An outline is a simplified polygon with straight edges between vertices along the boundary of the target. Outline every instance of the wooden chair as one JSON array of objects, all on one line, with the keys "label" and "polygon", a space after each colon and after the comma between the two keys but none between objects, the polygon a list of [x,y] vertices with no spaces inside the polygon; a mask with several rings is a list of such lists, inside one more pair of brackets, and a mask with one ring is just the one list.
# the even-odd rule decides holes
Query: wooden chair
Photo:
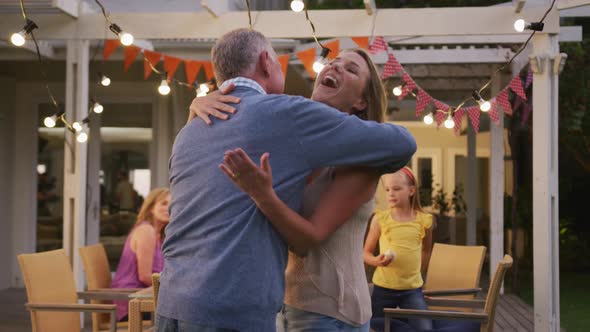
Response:
[{"label": "wooden chair", "polygon": [[152,276],[152,284],[154,295],[154,308],[157,308],[158,295],[159,291],[160,283],[160,273],[153,273]]},{"label": "wooden chair", "polygon": [[[105,301],[120,300],[128,300],[130,294],[140,290],[135,288],[131,289],[123,289],[111,288],[112,279],[108,260],[104,246],[100,243],[79,248],[79,251],[86,277],[87,286],[88,288],[86,293],[92,293],[97,300],[93,300],[92,303],[105,303]],[[93,332],[97,332],[106,328],[110,323],[110,316],[99,313],[92,313],[92,320]],[[128,327],[128,322],[119,322],[116,327],[124,329]]]},{"label": "wooden chair", "polygon": [[496,308],[498,302],[501,286],[503,282],[506,271],[512,266],[513,260],[511,256],[505,255],[503,259],[498,265],[493,277],[485,300],[468,300],[460,299],[438,298],[429,300],[429,304],[441,306],[458,307],[466,307],[480,309],[476,312],[465,312],[425,310],[398,309],[388,308],[384,309],[385,319],[385,331],[390,332],[390,318],[426,318],[440,320],[466,320],[475,321],[480,323],[480,332],[492,332],[494,327],[494,323]]},{"label": "wooden chair", "polygon": [[110,331],[116,332],[116,306],[112,304],[79,304],[78,299],[91,299],[93,296],[83,293],[77,293],[73,273],[68,258],[63,249],[39,253],[18,255],[18,260],[26,287],[28,302],[25,306],[31,312],[32,332],[55,331],[80,331],[80,312],[97,312],[109,314],[111,318]]},{"label": "wooden chair", "polygon": [[473,299],[475,295],[480,291],[479,285],[483,263],[485,257],[486,247],[482,246],[464,246],[435,243],[433,248],[423,289],[425,296],[451,296],[458,299]]}]

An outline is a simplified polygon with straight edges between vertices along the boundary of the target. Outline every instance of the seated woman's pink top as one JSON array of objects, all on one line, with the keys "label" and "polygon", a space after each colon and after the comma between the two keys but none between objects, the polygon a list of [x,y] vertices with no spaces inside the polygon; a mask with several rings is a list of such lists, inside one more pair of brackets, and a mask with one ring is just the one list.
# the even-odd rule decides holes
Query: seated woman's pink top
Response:
[{"label": "seated woman's pink top", "polygon": [[[142,288],[149,287],[140,281],[138,273],[138,263],[136,254],[131,250],[130,240],[135,229],[140,225],[145,223],[149,224],[149,221],[144,221],[135,226],[127,238],[124,247],[112,285],[112,288]],[[153,259],[152,269],[152,273],[158,273],[162,271],[164,266],[164,260],[161,248],[161,241],[157,241]],[[117,320],[120,320],[128,314],[128,301],[113,301],[117,306]]]}]

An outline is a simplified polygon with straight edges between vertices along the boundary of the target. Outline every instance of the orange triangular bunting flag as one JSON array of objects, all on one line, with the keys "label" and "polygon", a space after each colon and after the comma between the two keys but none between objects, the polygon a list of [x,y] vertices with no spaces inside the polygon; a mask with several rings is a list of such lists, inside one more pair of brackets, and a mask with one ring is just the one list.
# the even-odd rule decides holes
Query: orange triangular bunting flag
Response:
[{"label": "orange triangular bunting flag", "polygon": [[103,61],[108,59],[112,54],[120,45],[120,41],[117,39],[108,39],[110,40],[105,40],[104,44],[103,55]]},{"label": "orange triangular bunting flag", "polygon": [[129,46],[125,48],[124,71],[127,72],[129,69],[131,65],[135,60],[138,55],[141,51],[141,49],[135,46]]},{"label": "orange triangular bunting flag", "polygon": [[351,37],[351,38],[359,47],[364,49],[368,49],[369,43],[369,37]]},{"label": "orange triangular bunting flag", "polygon": [[187,83],[192,85],[194,81],[195,81],[198,74],[202,65],[202,63],[198,61],[189,60],[185,60],[185,71],[187,79]]},{"label": "orange triangular bunting flag", "polygon": [[311,77],[315,78],[316,74],[313,69],[313,64],[315,60],[316,51],[315,48],[311,48],[306,50],[302,51],[296,53],[297,56],[301,61]]},{"label": "orange triangular bunting flag", "polygon": [[172,79],[172,78],[177,70],[179,65],[182,61],[182,59],[174,57],[164,55],[164,69],[167,73],[167,76],[168,80]]},{"label": "orange triangular bunting flag", "polygon": [[339,52],[339,47],[340,47],[338,38],[337,39],[333,41],[325,44],[323,45],[327,48],[331,50],[330,51],[328,55],[328,59],[331,60],[335,59],[338,56]]},{"label": "orange triangular bunting flag", "polygon": [[202,63],[205,73],[207,82],[214,78],[214,72],[213,67],[211,62],[204,62]]},{"label": "orange triangular bunting flag", "polygon": [[152,72],[152,66],[155,67],[158,63],[160,61],[161,55],[160,53],[154,52],[148,50],[144,50],[143,54],[144,56],[144,80],[148,78],[149,78]]},{"label": "orange triangular bunting flag", "polygon": [[290,55],[288,54],[284,55],[279,56],[278,61],[280,62],[283,73],[286,76],[289,59]]}]

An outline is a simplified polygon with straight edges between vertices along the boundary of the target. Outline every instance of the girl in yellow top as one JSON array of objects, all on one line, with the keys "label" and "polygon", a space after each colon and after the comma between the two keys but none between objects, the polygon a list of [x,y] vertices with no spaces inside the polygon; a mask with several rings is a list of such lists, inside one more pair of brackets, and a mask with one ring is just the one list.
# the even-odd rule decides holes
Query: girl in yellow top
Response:
[{"label": "girl in yellow top", "polygon": [[[423,282],[421,272],[425,271],[431,253],[432,239],[432,215],[425,213],[421,209],[415,176],[409,167],[405,167],[395,173],[384,175],[383,181],[390,209],[376,212],[372,219],[371,224],[364,247],[364,261],[368,264],[377,267],[373,277],[374,286],[372,296],[372,319],[376,321],[371,327],[379,325],[383,317],[383,308],[427,309],[422,290]],[[409,319],[408,323],[417,330],[427,330],[432,329],[432,321],[428,319]],[[379,242],[379,256],[373,255],[378,240]]]}]

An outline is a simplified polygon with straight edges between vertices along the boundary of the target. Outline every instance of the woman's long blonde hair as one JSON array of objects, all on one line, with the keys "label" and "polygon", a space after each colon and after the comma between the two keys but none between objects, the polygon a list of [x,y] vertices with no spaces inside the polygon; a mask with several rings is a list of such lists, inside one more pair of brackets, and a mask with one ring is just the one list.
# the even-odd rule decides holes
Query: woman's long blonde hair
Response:
[{"label": "woman's long blonde hair", "polygon": [[371,58],[368,52],[360,48],[353,48],[355,49],[346,50],[346,52],[354,52],[361,56],[365,61],[369,69],[370,74],[363,96],[367,104],[366,108],[354,114],[363,119],[378,122],[384,122],[384,115],[387,108],[387,96],[377,68]]},{"label": "woman's long blonde hair", "polygon": [[169,194],[170,194],[170,190],[167,188],[154,188],[148,195],[144,201],[137,216],[136,225],[144,221],[150,222],[153,226],[155,221],[153,216],[152,211],[155,204]]}]

